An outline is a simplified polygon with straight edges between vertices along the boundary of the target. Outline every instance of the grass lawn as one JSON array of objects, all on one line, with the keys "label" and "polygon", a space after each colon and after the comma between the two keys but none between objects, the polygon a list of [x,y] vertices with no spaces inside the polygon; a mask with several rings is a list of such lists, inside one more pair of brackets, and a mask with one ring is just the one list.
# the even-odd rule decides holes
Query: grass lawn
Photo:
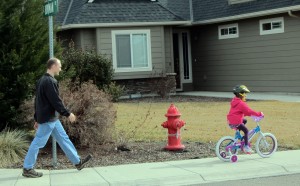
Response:
[{"label": "grass lawn", "polygon": [[[166,120],[165,114],[170,105],[168,102],[153,102],[142,101],[138,102],[124,102],[116,103],[117,111],[116,129],[120,132],[118,136],[126,137],[134,141],[167,141],[167,129],[162,128],[160,124]],[[185,121],[186,125],[182,132],[182,141],[188,141],[211,142],[216,143],[218,139],[225,135],[233,135],[234,131],[227,126],[226,118],[229,108],[229,102],[221,101],[223,102],[190,102],[173,102],[182,114],[181,119]],[[262,132],[269,132],[274,134],[278,140],[279,146],[289,147],[293,149],[297,149],[300,148],[300,103],[291,103],[275,101],[249,101],[248,103],[251,108],[255,110],[264,112],[265,118],[261,123]],[[248,122],[248,129],[252,129],[256,124],[249,117]]]}]

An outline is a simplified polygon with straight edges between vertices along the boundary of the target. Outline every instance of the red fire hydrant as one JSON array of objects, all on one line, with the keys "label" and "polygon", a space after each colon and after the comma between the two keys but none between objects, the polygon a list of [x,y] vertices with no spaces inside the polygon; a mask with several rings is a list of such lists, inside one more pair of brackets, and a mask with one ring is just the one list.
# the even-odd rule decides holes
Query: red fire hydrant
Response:
[{"label": "red fire hydrant", "polygon": [[186,147],[185,146],[181,144],[180,129],[182,127],[186,124],[185,123],[183,120],[179,119],[181,115],[181,114],[174,104],[171,104],[166,114],[165,115],[168,119],[162,125],[163,127],[168,129],[168,143],[165,149],[170,150],[182,150]]}]

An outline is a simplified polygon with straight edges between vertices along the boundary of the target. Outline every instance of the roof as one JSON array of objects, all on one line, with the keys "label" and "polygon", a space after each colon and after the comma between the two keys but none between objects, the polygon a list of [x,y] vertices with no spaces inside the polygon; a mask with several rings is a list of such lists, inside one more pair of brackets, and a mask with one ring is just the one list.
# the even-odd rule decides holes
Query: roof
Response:
[{"label": "roof", "polygon": [[201,21],[227,17],[240,15],[269,10],[300,5],[300,0],[258,0],[237,4],[229,5],[227,0],[194,0],[193,3],[194,21]]},{"label": "roof", "polygon": [[[251,14],[252,17],[281,13],[290,7],[297,6],[298,10],[300,10],[300,0],[258,0],[237,4],[229,5],[227,0],[158,0],[154,1],[148,0],[95,0],[91,3],[88,3],[88,0],[61,0],[59,7],[59,13],[55,16],[57,25],[68,28],[72,28],[86,26],[94,27],[104,23],[105,26],[118,25],[125,25],[132,26],[139,23],[154,25],[159,23],[167,25],[167,23],[185,24],[190,23],[191,16],[193,20],[192,24],[202,24],[213,23],[217,18],[219,22],[237,19],[238,17],[242,19],[251,17],[243,15]],[[190,6],[189,2],[192,2],[192,10],[190,10]],[[193,12],[192,16],[189,15],[191,11]]]},{"label": "roof", "polygon": [[[181,21],[185,20],[179,16],[178,16],[157,2],[153,2],[149,0],[96,0],[92,3],[88,3],[87,0],[73,0],[73,2],[71,5],[72,0],[64,0],[60,2],[60,11],[56,17],[56,21],[59,25],[76,24],[106,23],[135,22],[160,22]],[[69,5],[70,7],[69,15],[67,12]]]}]

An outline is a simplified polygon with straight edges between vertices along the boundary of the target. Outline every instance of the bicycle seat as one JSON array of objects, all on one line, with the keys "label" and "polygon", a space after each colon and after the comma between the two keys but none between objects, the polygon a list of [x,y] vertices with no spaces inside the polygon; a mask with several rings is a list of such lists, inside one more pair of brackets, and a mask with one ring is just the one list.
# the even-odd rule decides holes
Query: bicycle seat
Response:
[{"label": "bicycle seat", "polygon": [[244,137],[244,135],[243,137],[240,133],[240,129],[239,131],[237,127],[239,126],[237,125],[233,125],[229,124],[229,127],[234,130],[235,130],[235,137],[236,139],[240,139],[242,141]]},{"label": "bicycle seat", "polygon": [[237,129],[238,125],[235,125],[229,124],[229,127],[234,130],[238,130],[238,127]]}]

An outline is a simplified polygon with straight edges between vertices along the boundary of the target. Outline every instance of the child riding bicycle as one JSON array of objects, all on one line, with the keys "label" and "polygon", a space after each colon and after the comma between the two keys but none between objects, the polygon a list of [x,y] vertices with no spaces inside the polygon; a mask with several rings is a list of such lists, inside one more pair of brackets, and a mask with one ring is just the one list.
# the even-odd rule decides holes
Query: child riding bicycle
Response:
[{"label": "child riding bicycle", "polygon": [[233,92],[235,95],[231,102],[231,107],[229,112],[227,116],[228,123],[230,127],[235,129],[242,130],[244,133],[244,141],[245,143],[244,152],[249,154],[254,151],[252,151],[248,144],[248,130],[246,126],[245,125],[247,121],[247,120],[243,118],[246,116],[256,116],[260,117],[264,116],[262,112],[257,112],[251,109],[250,108],[245,102],[246,102],[246,93],[250,93],[250,90],[244,85],[238,85],[233,88]]}]

